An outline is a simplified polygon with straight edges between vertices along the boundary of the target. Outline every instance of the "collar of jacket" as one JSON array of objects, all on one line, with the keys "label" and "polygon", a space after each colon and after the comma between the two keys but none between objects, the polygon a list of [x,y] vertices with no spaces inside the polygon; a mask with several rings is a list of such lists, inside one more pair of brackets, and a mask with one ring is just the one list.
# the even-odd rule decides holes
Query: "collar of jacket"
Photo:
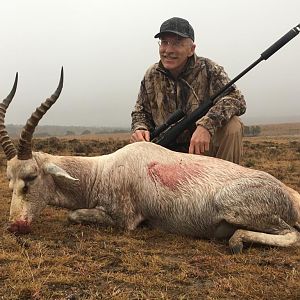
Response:
[{"label": "collar of jacket", "polygon": [[[183,70],[178,76],[178,78],[180,77],[184,78],[192,72],[195,66],[196,61],[197,57],[195,53],[194,52],[193,56],[189,57],[185,66]],[[175,79],[172,75],[169,70],[165,69],[161,61],[162,60],[160,60],[157,66],[156,70],[175,80]]]}]

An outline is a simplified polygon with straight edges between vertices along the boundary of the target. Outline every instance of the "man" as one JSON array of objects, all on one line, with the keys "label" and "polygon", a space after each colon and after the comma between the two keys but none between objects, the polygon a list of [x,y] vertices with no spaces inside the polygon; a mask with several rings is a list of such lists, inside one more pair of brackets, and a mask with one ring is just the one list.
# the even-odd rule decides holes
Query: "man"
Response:
[{"label": "man", "polygon": [[[141,83],[140,90],[136,104],[132,114],[132,129],[131,142],[144,141],[150,141],[150,131],[164,123],[175,110],[181,109],[188,115],[203,102],[217,92],[230,81],[223,68],[207,58],[199,57],[195,54],[194,30],[187,20],[178,17],[174,17],[162,23],[159,33],[154,36],[159,39],[159,47],[160,61],[148,69]],[[190,128],[182,133],[177,139],[174,145],[170,145],[170,149],[177,151],[195,154],[206,154],[237,163],[240,162],[242,147],[242,124],[237,116],[242,115],[246,109],[246,104],[243,96],[236,87],[232,86],[227,92],[215,100],[214,106]]]}]

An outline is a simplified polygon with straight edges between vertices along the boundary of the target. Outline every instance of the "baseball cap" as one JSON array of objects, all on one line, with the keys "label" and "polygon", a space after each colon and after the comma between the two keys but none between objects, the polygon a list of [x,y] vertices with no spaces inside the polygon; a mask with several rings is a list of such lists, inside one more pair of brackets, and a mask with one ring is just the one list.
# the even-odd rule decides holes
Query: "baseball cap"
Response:
[{"label": "baseball cap", "polygon": [[192,27],[187,20],[177,17],[173,17],[163,22],[160,28],[160,32],[155,35],[154,38],[159,38],[162,34],[167,33],[173,33],[186,38],[191,38],[194,42],[194,31]]}]

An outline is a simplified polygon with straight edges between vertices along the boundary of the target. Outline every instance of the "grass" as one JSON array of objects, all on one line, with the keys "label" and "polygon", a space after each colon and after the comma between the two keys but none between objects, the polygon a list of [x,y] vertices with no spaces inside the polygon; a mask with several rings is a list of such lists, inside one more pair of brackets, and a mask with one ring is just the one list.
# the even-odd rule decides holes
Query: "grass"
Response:
[{"label": "grass", "polygon": [[[231,255],[227,243],[194,239],[170,234],[144,227],[129,234],[110,229],[84,225],[71,225],[66,222],[67,210],[48,207],[34,226],[34,230],[30,235],[16,236],[10,234],[4,229],[8,218],[11,194],[8,189],[5,174],[5,159],[1,153],[0,162],[0,181],[1,191],[0,212],[0,233],[2,237],[0,245],[0,299],[159,299],[300,299],[300,248],[283,249],[253,245],[249,245],[241,255]],[[267,171],[300,192],[300,136],[268,138],[262,137],[245,139],[243,164],[250,167]],[[108,137],[107,139],[70,139],[54,140],[44,139],[35,141],[35,147],[44,151],[64,154],[85,155],[82,150],[88,149],[87,155],[95,155],[111,152],[126,144],[127,140]]]}]

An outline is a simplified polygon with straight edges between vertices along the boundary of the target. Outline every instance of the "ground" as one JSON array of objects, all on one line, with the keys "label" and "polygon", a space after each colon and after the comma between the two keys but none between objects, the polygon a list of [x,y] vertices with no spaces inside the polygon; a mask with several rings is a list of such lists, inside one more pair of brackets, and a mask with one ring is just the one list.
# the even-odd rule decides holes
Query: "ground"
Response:
[{"label": "ground", "polygon": [[[5,225],[8,219],[11,196],[5,175],[6,161],[2,152],[0,158],[0,183],[1,191],[0,212],[0,233],[2,237],[0,245],[0,299],[188,299],[300,299],[300,248],[283,249],[254,245],[248,245],[242,254],[232,256],[226,242],[209,241],[174,235],[144,227],[128,234],[108,228],[104,229],[97,226],[71,225],[66,221],[67,211],[59,208],[48,207],[37,222],[31,235],[15,236],[5,231]],[[243,165],[267,171],[293,188],[300,192],[300,136],[245,138]],[[35,149],[54,153],[80,155],[97,155],[111,152],[125,145],[128,141],[126,135],[119,136],[92,136],[83,138],[51,138],[35,140]]]}]

